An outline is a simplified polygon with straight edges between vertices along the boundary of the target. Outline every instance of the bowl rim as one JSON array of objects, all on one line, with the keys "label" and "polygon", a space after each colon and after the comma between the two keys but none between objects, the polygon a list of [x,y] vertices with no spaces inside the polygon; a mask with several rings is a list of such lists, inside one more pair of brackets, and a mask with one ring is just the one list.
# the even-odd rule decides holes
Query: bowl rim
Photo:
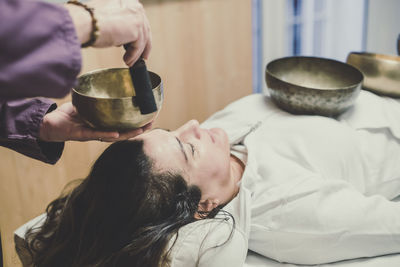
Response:
[{"label": "bowl rim", "polygon": [[400,56],[392,55],[388,54],[384,54],[367,52],[359,52],[353,51],[349,53],[347,59],[352,55],[364,58],[380,61],[386,61],[391,63],[395,62],[396,63],[400,63]]},{"label": "bowl rim", "polygon": [[[280,81],[290,85],[302,88],[318,91],[324,91],[326,92],[342,90],[346,90],[354,88],[362,84],[364,77],[363,73],[360,70],[353,66],[347,63],[332,59],[328,58],[309,56],[289,56],[285,57],[281,57],[271,61],[267,64],[265,69],[265,73]],[[268,68],[272,63],[286,59],[295,59],[293,58],[297,58],[302,59],[300,58],[315,59],[320,60],[329,61],[342,64],[354,70],[361,77],[360,81],[351,85],[344,87],[334,87],[322,89],[323,88],[315,88],[301,85],[295,84],[291,82],[285,81],[273,74]],[[267,86],[270,90],[274,88],[270,88]]]},{"label": "bowl rim", "polygon": [[[123,100],[127,99],[131,100],[131,99],[136,96],[116,97],[96,97],[87,95],[77,91],[74,86],[73,88],[72,86],[72,92],[81,96],[84,97],[91,99],[111,100]],[[129,67],[117,67],[113,68],[103,68],[97,69],[90,71],[78,76],[78,79],[95,73],[107,70],[123,70],[125,69],[129,71]],[[158,74],[154,72],[149,70],[148,72],[157,76],[160,80],[159,84],[152,89],[152,91],[156,91],[160,86],[162,91],[162,85],[163,83],[161,78]],[[163,94],[162,92],[160,93]]]}]

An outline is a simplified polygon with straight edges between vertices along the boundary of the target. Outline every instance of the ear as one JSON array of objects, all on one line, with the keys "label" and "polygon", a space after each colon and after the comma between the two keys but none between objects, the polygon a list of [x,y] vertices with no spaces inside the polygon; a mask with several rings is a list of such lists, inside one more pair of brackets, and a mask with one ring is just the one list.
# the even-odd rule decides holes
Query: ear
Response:
[{"label": "ear", "polygon": [[[212,199],[214,200],[208,199],[204,200],[201,200],[199,203],[198,207],[198,211],[203,212],[209,212],[211,211],[219,205],[219,200],[217,199]],[[201,219],[201,215],[198,213],[196,213],[195,216],[196,219]]]}]

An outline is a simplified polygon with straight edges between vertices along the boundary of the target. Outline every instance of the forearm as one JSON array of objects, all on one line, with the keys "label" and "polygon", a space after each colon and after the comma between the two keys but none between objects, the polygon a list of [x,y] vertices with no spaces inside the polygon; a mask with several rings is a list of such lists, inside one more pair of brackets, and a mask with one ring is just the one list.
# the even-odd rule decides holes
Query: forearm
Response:
[{"label": "forearm", "polygon": [[74,85],[81,66],[80,42],[77,37],[72,19],[68,11],[63,6],[37,1],[15,0],[0,0],[0,96],[13,97],[33,97],[37,96],[54,97],[64,97]]},{"label": "forearm", "polygon": [[71,4],[64,4],[64,8],[68,11],[76,30],[76,32],[79,42],[82,44],[86,42],[90,39],[90,35],[92,30],[92,25],[91,18],[89,12],[84,9],[83,7]]},{"label": "forearm", "polygon": [[62,142],[43,142],[38,139],[41,123],[45,114],[56,107],[52,101],[45,99],[16,99],[12,100],[8,99],[0,99],[0,145],[6,147],[30,157],[48,163],[54,164],[60,157],[63,151],[64,143]]}]

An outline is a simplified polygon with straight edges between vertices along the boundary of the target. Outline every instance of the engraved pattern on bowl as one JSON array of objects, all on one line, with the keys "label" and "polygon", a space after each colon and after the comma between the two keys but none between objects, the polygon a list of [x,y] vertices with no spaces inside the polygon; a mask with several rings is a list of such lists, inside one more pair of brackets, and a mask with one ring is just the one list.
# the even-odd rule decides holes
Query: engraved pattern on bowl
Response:
[{"label": "engraved pattern on bowl", "polygon": [[319,115],[333,117],[338,115],[345,111],[353,105],[360,91],[363,76],[361,72],[348,64],[333,60],[314,57],[288,57],[275,60],[269,63],[266,68],[266,79],[268,90],[273,101],[281,108],[291,113],[300,114]]}]

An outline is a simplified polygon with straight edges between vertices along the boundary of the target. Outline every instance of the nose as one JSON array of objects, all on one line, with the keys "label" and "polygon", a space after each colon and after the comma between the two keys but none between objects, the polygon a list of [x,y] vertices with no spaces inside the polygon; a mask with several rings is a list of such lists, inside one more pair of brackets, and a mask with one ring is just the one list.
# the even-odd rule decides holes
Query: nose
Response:
[{"label": "nose", "polygon": [[184,136],[188,135],[193,136],[198,139],[200,139],[201,135],[199,123],[197,120],[190,120],[179,128],[177,131],[180,136]]}]

